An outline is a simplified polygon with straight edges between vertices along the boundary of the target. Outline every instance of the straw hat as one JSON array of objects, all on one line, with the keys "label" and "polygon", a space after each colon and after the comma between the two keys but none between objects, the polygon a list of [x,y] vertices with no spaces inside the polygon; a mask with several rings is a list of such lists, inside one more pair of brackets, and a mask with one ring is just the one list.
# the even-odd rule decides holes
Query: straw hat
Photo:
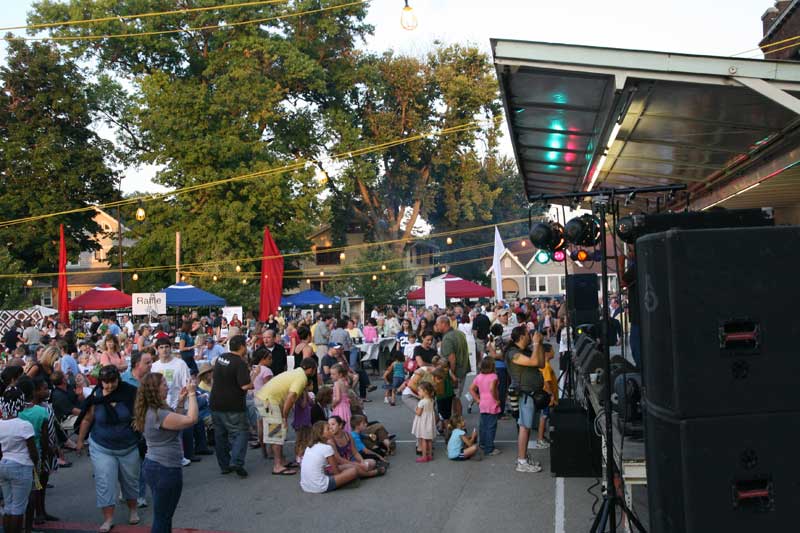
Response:
[{"label": "straw hat", "polygon": [[198,371],[198,379],[202,379],[204,375],[208,373],[213,372],[213,366],[210,364],[206,362],[199,364]]}]

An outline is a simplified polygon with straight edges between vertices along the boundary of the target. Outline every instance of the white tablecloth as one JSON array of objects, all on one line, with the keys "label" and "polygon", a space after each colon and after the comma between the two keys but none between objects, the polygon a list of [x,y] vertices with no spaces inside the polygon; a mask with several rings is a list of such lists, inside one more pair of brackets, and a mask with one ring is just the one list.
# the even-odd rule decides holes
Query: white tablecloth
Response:
[{"label": "white tablecloth", "polygon": [[365,354],[362,358],[362,361],[377,360],[382,350],[386,348],[391,349],[397,341],[396,338],[389,337],[387,338],[380,338],[375,342],[356,345],[359,349],[359,350]]}]

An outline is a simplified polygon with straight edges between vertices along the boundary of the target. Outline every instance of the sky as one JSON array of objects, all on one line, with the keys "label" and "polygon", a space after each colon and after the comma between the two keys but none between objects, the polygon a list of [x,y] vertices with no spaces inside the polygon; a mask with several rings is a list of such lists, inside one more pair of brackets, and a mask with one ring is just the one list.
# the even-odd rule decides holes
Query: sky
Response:
[{"label": "sky", "polygon": [[[392,49],[399,53],[421,55],[430,50],[435,41],[476,45],[489,52],[489,38],[501,38],[695,54],[727,56],[755,48],[762,35],[761,15],[775,2],[768,0],[593,0],[408,0],[418,18],[418,28],[411,32],[400,27],[400,15],[404,0],[372,0],[367,21],[375,27],[375,33],[365,45],[376,52]],[[0,27],[23,25],[33,0],[0,0]],[[156,170],[152,168],[126,169],[122,187],[124,192],[140,191],[149,192],[161,190],[150,180]],[[0,43],[0,64],[5,64],[5,47]],[[744,57],[762,57],[756,51]]]}]

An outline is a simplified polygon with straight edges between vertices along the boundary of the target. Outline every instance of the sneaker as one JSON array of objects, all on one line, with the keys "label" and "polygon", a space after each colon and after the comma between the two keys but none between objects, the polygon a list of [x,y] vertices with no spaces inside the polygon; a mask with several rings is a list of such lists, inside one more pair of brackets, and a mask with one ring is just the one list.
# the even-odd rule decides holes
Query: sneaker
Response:
[{"label": "sneaker", "polygon": [[484,455],[491,457],[492,456],[496,456],[502,453],[500,449],[496,448],[495,447],[492,451]]},{"label": "sneaker", "polygon": [[148,507],[148,504],[145,498],[137,498],[137,507],[140,508],[144,508]]},{"label": "sneaker", "polygon": [[527,463],[521,463],[517,462],[516,471],[518,472],[531,473],[535,473],[543,471],[541,465],[535,465]]},{"label": "sneaker", "polygon": [[550,447],[550,443],[545,440],[537,440],[532,446],[533,449],[547,449]]},{"label": "sneaker", "polygon": [[384,402],[382,403],[387,404],[391,403],[390,402],[389,398],[388,397],[384,397]]},{"label": "sneaker", "polygon": [[191,465],[192,461],[191,460],[184,457],[181,461],[182,466],[185,467]]},{"label": "sneaker", "polygon": [[376,385],[369,385],[367,388],[367,392],[372,392],[378,389]]}]

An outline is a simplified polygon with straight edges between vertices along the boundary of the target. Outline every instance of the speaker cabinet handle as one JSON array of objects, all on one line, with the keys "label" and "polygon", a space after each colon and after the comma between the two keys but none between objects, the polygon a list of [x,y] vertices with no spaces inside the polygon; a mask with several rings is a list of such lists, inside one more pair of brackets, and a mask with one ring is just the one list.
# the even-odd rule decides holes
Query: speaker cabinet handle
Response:
[{"label": "speaker cabinet handle", "polygon": [[761,510],[771,510],[774,506],[774,486],[771,480],[765,479],[759,479],[755,480],[739,481],[733,484],[733,504],[734,508],[757,508]]},{"label": "speaker cabinet handle", "polygon": [[752,353],[757,352],[761,344],[761,329],[759,323],[751,320],[731,320],[723,323],[719,326],[719,337],[720,349],[724,351],[744,352],[748,352]]}]

